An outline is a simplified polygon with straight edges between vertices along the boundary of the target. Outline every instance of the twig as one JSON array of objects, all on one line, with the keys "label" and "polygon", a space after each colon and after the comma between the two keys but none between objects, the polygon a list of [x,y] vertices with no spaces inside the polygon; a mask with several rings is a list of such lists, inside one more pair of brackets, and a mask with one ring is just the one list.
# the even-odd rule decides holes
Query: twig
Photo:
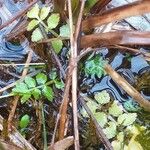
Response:
[{"label": "twig", "polygon": [[43,129],[44,143],[44,150],[48,150],[47,143],[47,135],[45,123],[45,119],[44,112],[43,103],[41,103],[41,107],[42,119]]},{"label": "twig", "polygon": [[20,11],[21,12],[18,12],[16,16],[13,17],[6,22],[2,25],[0,26],[0,30],[7,26],[20,17],[30,9],[34,4],[38,2],[38,0],[34,0],[33,2],[28,5],[25,9]]},{"label": "twig", "polygon": [[0,66],[7,66],[5,67],[11,66],[15,67],[16,66],[23,66],[27,65],[32,66],[45,65],[45,63],[32,63],[26,64],[24,63],[20,64],[22,63],[18,64],[10,63],[12,64],[0,64]]},{"label": "twig", "polygon": [[111,22],[113,22],[115,21],[124,19],[128,17],[135,16],[150,12],[150,6],[149,8],[150,2],[149,0],[142,0],[144,1],[139,1],[135,2],[125,5],[109,10],[105,12],[100,15],[98,15],[92,16],[86,19],[81,23],[83,23],[82,30],[86,31],[87,29],[87,31],[94,27],[104,25],[102,24],[107,24]]},{"label": "twig", "polygon": [[105,70],[117,84],[125,90],[133,99],[134,100],[139,103],[141,107],[142,107],[146,110],[150,112],[150,102],[142,97],[140,93],[133,87],[123,78],[115,71],[113,69],[110,65],[106,64],[104,68]]},{"label": "twig", "polygon": [[77,52],[79,45],[79,35],[81,28],[81,26],[83,11],[85,3],[85,0],[82,0],[81,5],[81,6],[78,18],[77,23],[75,30],[75,34],[74,36],[73,29],[73,22],[71,4],[71,0],[68,0],[68,4],[69,18],[70,32],[70,36],[71,52],[71,56],[74,62],[73,62],[75,67],[74,68],[72,74],[72,99],[73,113],[74,129],[74,140],[75,150],[79,150],[80,148],[79,139],[78,122],[78,118],[77,101],[77,62],[76,60],[77,56]]},{"label": "twig", "polygon": [[[0,93],[1,93],[13,87],[19,82],[23,81],[25,77],[22,78],[8,85],[3,88],[0,89]],[[42,71],[40,70],[37,71],[29,74],[27,75],[29,76],[33,76]]]},{"label": "twig", "polygon": [[[8,119],[8,131],[11,131],[12,130],[11,126],[12,122],[16,109],[18,102],[20,97],[18,96],[16,96],[14,97],[13,106],[10,112]],[[22,77],[23,79],[26,75],[27,74],[29,65],[27,65],[31,62],[32,58],[33,51],[30,49],[28,55],[26,62],[25,68],[24,69],[22,73]]]},{"label": "twig", "polygon": [[106,146],[107,150],[113,150],[113,149],[110,142],[109,141],[103,131],[101,127],[98,123],[91,111],[88,107],[84,100],[84,97],[80,97],[80,101],[82,104],[82,105],[86,111],[88,115],[92,118],[92,120],[94,123],[98,132],[97,132],[99,137],[105,146]]},{"label": "twig", "polygon": [[[66,78],[65,72],[60,61],[58,57],[51,47],[50,43],[47,43],[49,50],[50,51],[58,66],[61,72],[63,77]],[[46,33],[46,32],[41,24],[39,24],[40,29],[42,32],[43,37],[46,39],[48,39],[48,37]],[[47,53],[48,55],[50,54],[48,53]]]}]

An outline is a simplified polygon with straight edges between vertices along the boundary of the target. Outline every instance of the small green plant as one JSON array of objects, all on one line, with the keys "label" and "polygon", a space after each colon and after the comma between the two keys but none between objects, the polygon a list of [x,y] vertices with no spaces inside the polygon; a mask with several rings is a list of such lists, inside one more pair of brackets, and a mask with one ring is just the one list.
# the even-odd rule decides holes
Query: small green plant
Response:
[{"label": "small green plant", "polygon": [[21,117],[19,124],[19,127],[22,129],[26,128],[29,124],[30,120],[30,119],[29,115],[25,114],[25,115]]},{"label": "small green plant", "polygon": [[13,95],[17,95],[21,96],[21,102],[22,104],[29,100],[29,99],[33,98],[37,100],[40,99],[41,96],[43,96],[49,100],[50,101],[52,101],[54,97],[54,93],[50,85],[55,84],[56,88],[61,89],[65,86],[64,85],[63,82],[58,80],[56,77],[49,81],[46,80],[48,80],[47,76],[43,73],[40,73],[36,75],[36,79],[33,78],[28,76],[26,77],[25,78],[23,82],[20,82],[15,85],[17,86],[12,89],[12,93]]},{"label": "small green plant", "polygon": [[85,73],[87,76],[91,76],[92,78],[96,76],[99,78],[101,78],[102,75],[105,75],[104,67],[107,62],[102,59],[102,56],[101,58],[98,54],[97,56],[92,57],[88,59],[85,63],[85,68],[84,69]]},{"label": "small green plant", "polygon": [[[130,128],[134,128],[134,124],[137,117],[137,114],[135,113],[128,113],[123,110],[122,106],[119,106],[117,102],[115,100],[111,100],[108,92],[104,90],[105,91],[100,92],[95,94],[94,99],[95,97],[94,101],[88,98],[86,103],[89,108],[94,115],[96,119],[99,124],[103,129],[104,133],[106,134],[107,138],[112,140],[112,145],[114,149],[114,150],[118,150],[122,149],[127,148],[133,144],[132,142],[131,144],[131,140],[127,140],[125,137],[131,138],[132,140],[131,136],[128,135],[132,134],[133,135],[129,129]],[[85,110],[83,109],[82,108],[81,113],[83,117],[88,117],[88,116]],[[134,144],[140,145],[137,141],[135,142],[134,140]]]},{"label": "small green plant", "polygon": [[[50,8],[50,7],[43,6],[45,7],[40,8],[38,4],[37,3],[27,14],[27,17],[30,19],[32,19],[29,23],[27,27],[27,31],[29,31],[33,30],[32,34],[31,39],[33,42],[37,42],[43,39],[44,38],[42,33],[38,26],[39,24],[43,25],[44,28],[47,34],[50,32],[56,39],[51,41],[52,46],[57,54],[58,53],[59,53],[62,48],[63,44],[61,38],[57,38],[61,36],[65,37],[69,37],[70,35],[69,25],[67,24],[64,25],[59,28],[59,34],[57,34],[54,30],[58,25],[60,21],[60,15],[57,13],[50,13]],[[49,15],[50,14],[50,17]]]}]

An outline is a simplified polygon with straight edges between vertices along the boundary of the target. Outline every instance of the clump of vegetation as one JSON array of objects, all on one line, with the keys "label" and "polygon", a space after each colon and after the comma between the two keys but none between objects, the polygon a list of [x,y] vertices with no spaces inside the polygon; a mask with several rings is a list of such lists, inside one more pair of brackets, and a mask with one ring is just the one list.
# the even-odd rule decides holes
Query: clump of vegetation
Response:
[{"label": "clump of vegetation", "polygon": [[42,7],[41,9],[37,3],[27,14],[27,17],[30,19],[32,19],[29,23],[27,27],[27,31],[29,31],[33,30],[32,34],[31,39],[33,42],[37,42],[43,39],[44,39],[44,37],[39,27],[39,23],[40,24],[43,26],[46,33],[46,34],[50,33],[56,38],[52,40],[51,39],[51,44],[54,49],[56,53],[59,53],[63,46],[63,43],[61,37],[69,37],[70,35],[69,29],[69,25],[67,24],[64,25],[59,28],[59,34],[54,31],[55,28],[59,25],[60,19],[60,14],[58,13],[50,13],[50,7]]},{"label": "clump of vegetation", "polygon": [[107,62],[103,60],[103,58],[98,55],[95,56],[91,57],[90,57],[86,60],[84,69],[86,76],[90,76],[91,78],[96,77],[101,78],[103,74],[104,75],[106,74],[104,68],[104,67]]},{"label": "clump of vegetation", "polygon": [[36,75],[35,79],[31,77],[27,76],[25,77],[24,81],[20,82],[19,81],[13,89],[12,88],[12,93],[13,95],[17,95],[21,96],[21,102],[22,104],[26,102],[30,99],[35,98],[33,99],[38,100],[43,96],[49,100],[50,101],[52,101],[54,97],[54,93],[52,87],[50,85],[54,84],[56,88],[61,89],[65,86],[64,85],[63,82],[58,80],[57,77],[56,73],[51,74],[50,78],[52,79],[49,82],[47,77],[44,73],[40,73]]},{"label": "clump of vegetation", "polygon": [[[135,113],[131,113],[125,112],[122,106],[121,105],[119,106],[118,102],[110,99],[109,92],[108,94],[105,90],[101,92],[95,94],[94,99],[94,100],[87,98],[87,102],[86,103],[89,108],[94,115],[94,116],[99,124],[103,129],[103,130],[107,137],[109,139],[112,141],[111,143],[114,149],[115,150],[125,149],[129,149],[132,147],[141,147],[140,142],[139,144],[136,140],[135,142],[135,137],[139,134],[140,134],[139,130],[135,127],[135,123],[137,116],[137,114]],[[88,116],[85,110],[83,109],[82,108],[81,113],[83,116],[84,117],[88,117]]]}]

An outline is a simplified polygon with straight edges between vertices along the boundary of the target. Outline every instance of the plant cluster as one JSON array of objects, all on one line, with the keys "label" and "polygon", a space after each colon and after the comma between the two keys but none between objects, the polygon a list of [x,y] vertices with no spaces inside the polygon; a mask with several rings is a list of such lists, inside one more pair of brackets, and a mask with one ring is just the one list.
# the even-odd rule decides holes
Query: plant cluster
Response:
[{"label": "plant cluster", "polygon": [[[137,114],[135,113],[128,113],[123,110],[122,106],[119,106],[117,102],[115,100],[111,100],[108,92],[104,90],[105,91],[100,92],[95,94],[94,99],[94,100],[87,98],[87,102],[86,103],[89,108],[94,115],[98,123],[102,128],[108,139],[111,139],[114,150],[122,150],[126,149],[126,150],[132,146],[138,147],[140,144],[136,141],[134,140],[137,135],[139,134],[138,129],[134,126],[135,120],[136,122]],[[83,116],[84,117],[88,117],[88,116],[85,110],[83,109],[82,108],[81,113]],[[135,132],[132,133],[131,131],[133,128]],[[132,134],[132,138],[131,136],[130,134]]]},{"label": "plant cluster", "polygon": [[69,25],[67,24],[64,25],[59,28],[59,34],[57,34],[54,30],[59,24],[60,20],[60,16],[59,13],[50,13],[50,7],[43,6],[45,7],[40,8],[38,4],[37,3],[27,14],[27,17],[30,19],[32,19],[29,23],[27,27],[27,31],[29,31],[33,30],[32,34],[31,39],[33,42],[37,42],[43,39],[44,37],[39,27],[39,23],[40,24],[44,27],[45,31],[47,34],[50,33],[55,37],[57,38],[53,40],[52,39],[51,44],[54,49],[56,53],[59,53],[63,46],[63,43],[60,37],[69,37],[70,35]]},{"label": "plant cluster", "polygon": [[98,55],[97,55],[93,57],[89,57],[85,63],[85,67],[84,69],[86,76],[91,76],[92,78],[97,76],[99,78],[103,77],[101,76],[106,74],[104,68],[104,67],[107,62],[103,60],[103,58]]},{"label": "plant cluster", "polygon": [[25,77],[24,81],[20,82],[19,81],[13,89],[12,88],[12,93],[13,95],[17,95],[21,96],[21,102],[22,104],[28,101],[29,99],[34,98],[36,100],[38,100],[43,96],[49,100],[50,101],[52,101],[54,97],[54,93],[52,88],[49,86],[53,84],[57,87],[55,88],[62,89],[64,87],[64,83],[63,82],[58,80],[55,72],[54,71],[52,75],[52,72],[50,77],[51,79],[49,82],[47,77],[44,73],[40,73],[36,75],[35,79],[31,77],[27,76]]}]

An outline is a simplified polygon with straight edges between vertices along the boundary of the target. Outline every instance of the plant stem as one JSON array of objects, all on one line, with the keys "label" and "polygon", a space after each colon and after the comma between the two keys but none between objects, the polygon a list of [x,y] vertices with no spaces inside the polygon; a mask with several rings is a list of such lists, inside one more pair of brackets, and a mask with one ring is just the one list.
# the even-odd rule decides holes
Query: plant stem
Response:
[{"label": "plant stem", "polygon": [[45,119],[44,112],[43,103],[41,103],[41,107],[42,119],[43,129],[44,143],[44,150],[48,150],[47,143],[47,134],[46,130]]}]

